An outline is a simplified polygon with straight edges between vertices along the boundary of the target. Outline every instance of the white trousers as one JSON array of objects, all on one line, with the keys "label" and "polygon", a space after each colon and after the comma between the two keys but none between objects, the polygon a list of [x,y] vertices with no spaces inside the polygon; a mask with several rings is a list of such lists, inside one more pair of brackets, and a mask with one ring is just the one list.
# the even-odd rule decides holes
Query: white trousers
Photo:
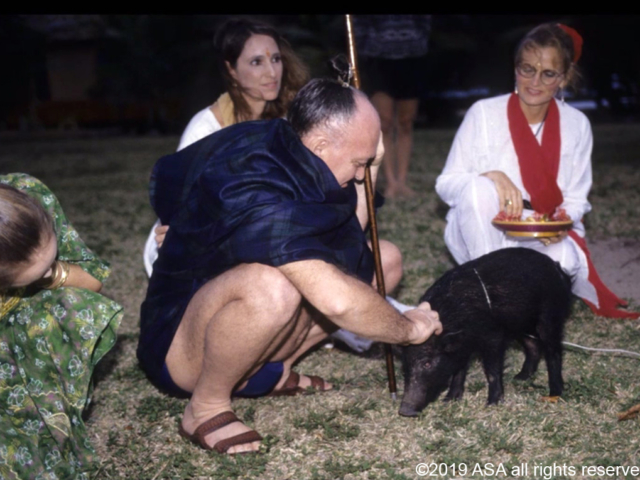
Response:
[{"label": "white trousers", "polygon": [[[573,293],[598,305],[598,301],[595,289],[588,281],[588,269],[586,256],[582,250],[572,239],[568,237],[557,243],[546,246],[538,239],[523,237],[511,237],[492,225],[491,221],[500,210],[498,194],[493,182],[484,176],[478,176],[465,187],[455,205],[450,210],[447,216],[447,225],[445,231],[445,243],[458,264],[464,263],[496,250],[513,247],[529,248],[540,252],[559,262],[562,267],[573,279]],[[524,217],[534,213],[530,210],[524,210]]]}]

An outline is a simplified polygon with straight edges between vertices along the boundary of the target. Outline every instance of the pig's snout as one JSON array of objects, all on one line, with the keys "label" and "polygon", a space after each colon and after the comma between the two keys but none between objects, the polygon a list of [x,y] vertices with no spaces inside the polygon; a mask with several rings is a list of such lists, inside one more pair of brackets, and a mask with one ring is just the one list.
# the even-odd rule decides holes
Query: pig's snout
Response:
[{"label": "pig's snout", "polygon": [[415,417],[430,403],[436,400],[439,395],[446,386],[449,375],[443,366],[441,360],[442,353],[435,344],[435,340],[431,338],[421,345],[412,345],[403,348],[403,360],[405,383],[403,399],[399,411],[400,416]]},{"label": "pig's snout", "polygon": [[399,414],[402,416],[409,417],[413,417],[418,416],[421,410],[403,401],[401,405],[399,410]]},{"label": "pig's snout", "polygon": [[446,386],[429,382],[428,379],[423,378],[421,379],[411,379],[405,386],[405,390],[399,412],[400,416],[415,417],[430,403],[434,402]]},{"label": "pig's snout", "polygon": [[430,386],[426,388],[422,388],[424,384],[419,387],[416,385],[412,385],[405,391],[399,411],[400,416],[415,417],[429,404],[435,401],[442,392],[445,386]]},{"label": "pig's snout", "polygon": [[427,399],[427,389],[426,384],[420,377],[413,375],[415,376],[408,376],[405,382],[405,389],[402,402],[399,411],[400,416],[415,417],[425,408],[428,402]]}]

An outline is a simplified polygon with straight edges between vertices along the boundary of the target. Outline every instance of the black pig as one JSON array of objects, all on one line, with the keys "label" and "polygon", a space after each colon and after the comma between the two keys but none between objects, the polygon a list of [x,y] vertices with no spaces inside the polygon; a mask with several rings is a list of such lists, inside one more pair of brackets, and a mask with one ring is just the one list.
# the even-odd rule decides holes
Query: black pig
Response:
[{"label": "black pig", "polygon": [[510,340],[517,339],[522,343],[525,351],[525,361],[517,379],[527,379],[536,371],[543,350],[547,366],[551,396],[560,396],[563,390],[562,367],[562,340],[564,324],[570,313],[572,300],[571,279],[558,264],[545,255],[530,249],[510,248],[493,252],[450,270],[428,289],[420,301],[426,301],[439,313],[443,328],[442,335],[430,337],[424,344],[403,347],[403,362],[405,382],[404,396],[399,412],[403,416],[415,416],[438,397],[445,388],[449,387],[445,400],[459,399],[463,395],[466,373],[472,356],[477,354],[481,359],[489,387],[488,404],[495,404],[503,398],[503,371],[505,351]]}]

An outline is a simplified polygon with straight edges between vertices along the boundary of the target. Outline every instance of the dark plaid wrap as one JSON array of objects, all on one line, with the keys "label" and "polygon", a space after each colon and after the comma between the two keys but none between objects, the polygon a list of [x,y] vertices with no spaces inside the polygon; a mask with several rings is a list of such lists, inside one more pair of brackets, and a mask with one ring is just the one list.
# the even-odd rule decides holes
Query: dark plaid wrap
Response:
[{"label": "dark plaid wrap", "polygon": [[146,299],[141,308],[141,336],[137,354],[144,368],[153,380],[159,373],[174,334],[190,299],[206,281],[242,263],[260,263],[276,267],[300,260],[319,259],[335,265],[367,282],[373,278],[373,259],[355,212],[357,197],[353,183],[342,189],[325,163],[306,148],[285,120],[278,119],[270,121],[245,122],[221,130],[176,153],[161,158],[154,167],[150,186],[151,204],[162,223],[170,227],[153,268]]}]

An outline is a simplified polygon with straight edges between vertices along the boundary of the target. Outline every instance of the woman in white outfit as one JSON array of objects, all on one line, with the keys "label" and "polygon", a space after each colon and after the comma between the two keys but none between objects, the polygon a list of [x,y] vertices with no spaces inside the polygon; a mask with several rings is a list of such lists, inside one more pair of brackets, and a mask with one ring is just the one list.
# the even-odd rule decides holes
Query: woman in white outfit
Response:
[{"label": "woman in white outfit", "polygon": [[[225,83],[226,91],[214,103],[194,115],[183,133],[178,148],[180,150],[205,137],[227,126],[244,121],[279,118],[284,116],[296,93],[309,79],[308,70],[295,54],[286,40],[268,25],[245,19],[233,19],[226,22],[219,28],[214,41],[221,62],[220,69]],[[144,255],[144,262],[147,273],[150,277],[159,249],[168,228],[156,221],[145,244]]]},{"label": "woman in white outfit", "polygon": [[[587,197],[592,183],[591,163],[592,135],[590,123],[583,113],[564,103],[563,89],[574,84],[577,77],[576,63],[582,51],[582,38],[574,29],[558,24],[543,24],[530,31],[518,46],[515,57],[515,93],[478,101],[468,111],[456,135],[444,169],[436,183],[437,194],[450,206],[445,233],[445,243],[457,262],[461,264],[501,248],[524,247],[537,250],[557,261],[573,278],[573,292],[587,302],[597,314],[612,317],[638,317],[632,312],[621,311],[616,307],[627,304],[604,286],[590,260],[584,239],[585,231],[581,218],[592,209]],[[572,230],[551,238],[535,239],[515,239],[493,226],[491,220],[502,210],[507,215],[518,219],[532,215],[534,211],[551,216],[560,213],[562,208],[573,221]],[[559,93],[562,99],[559,103],[555,98]]]}]

